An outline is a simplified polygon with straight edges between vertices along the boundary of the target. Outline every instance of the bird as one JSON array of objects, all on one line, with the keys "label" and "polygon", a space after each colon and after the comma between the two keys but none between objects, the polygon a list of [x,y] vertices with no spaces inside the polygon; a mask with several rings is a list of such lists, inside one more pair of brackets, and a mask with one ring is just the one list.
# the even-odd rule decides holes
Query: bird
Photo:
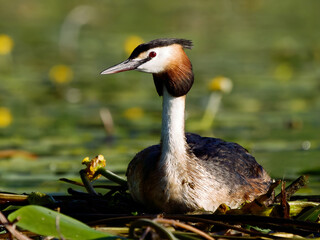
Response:
[{"label": "bird", "polygon": [[185,132],[185,106],[186,96],[194,82],[193,67],[185,51],[193,47],[192,41],[178,38],[160,38],[138,45],[133,51],[127,60],[106,69],[100,74],[111,74],[133,70],[152,74],[155,87],[158,95],[162,97],[162,114],[161,137],[159,144],[150,146],[136,154],[129,164],[126,172],[129,191],[133,199],[151,211],[159,211],[167,213],[184,213],[201,211],[214,212],[222,203],[233,209],[238,207],[246,201],[252,201],[261,195],[266,194],[273,181],[264,169],[246,149],[236,143],[228,142],[218,138],[202,137],[196,134]]}]

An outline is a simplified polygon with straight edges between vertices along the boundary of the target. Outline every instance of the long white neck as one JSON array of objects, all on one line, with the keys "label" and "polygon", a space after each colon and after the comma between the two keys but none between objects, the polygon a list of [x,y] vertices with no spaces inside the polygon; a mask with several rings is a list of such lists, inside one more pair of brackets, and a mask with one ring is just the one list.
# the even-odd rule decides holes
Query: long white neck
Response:
[{"label": "long white neck", "polygon": [[186,144],[184,126],[185,118],[184,120],[185,110],[185,96],[178,97],[174,97],[169,94],[164,86],[163,93],[163,102],[162,119],[161,142],[162,146],[161,153],[161,160],[162,164],[168,164],[168,161],[175,162],[181,159],[184,159],[186,155]]}]

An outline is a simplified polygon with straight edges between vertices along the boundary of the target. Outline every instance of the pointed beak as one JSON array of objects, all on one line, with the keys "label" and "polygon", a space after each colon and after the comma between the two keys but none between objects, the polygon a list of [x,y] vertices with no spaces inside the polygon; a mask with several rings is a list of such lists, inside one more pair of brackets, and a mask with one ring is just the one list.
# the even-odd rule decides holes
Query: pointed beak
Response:
[{"label": "pointed beak", "polygon": [[140,60],[128,59],[124,61],[107,69],[100,73],[103,74],[112,74],[127,71],[136,69],[139,66],[145,62],[146,61]]}]

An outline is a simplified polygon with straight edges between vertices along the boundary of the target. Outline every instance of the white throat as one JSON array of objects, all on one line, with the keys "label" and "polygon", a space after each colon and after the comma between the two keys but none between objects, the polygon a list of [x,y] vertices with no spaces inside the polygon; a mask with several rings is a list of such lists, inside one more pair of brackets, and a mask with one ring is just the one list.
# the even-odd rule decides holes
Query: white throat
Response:
[{"label": "white throat", "polygon": [[162,147],[161,160],[164,165],[169,161],[177,161],[184,158],[186,154],[186,144],[184,126],[185,118],[184,120],[185,108],[185,96],[178,97],[174,97],[170,95],[165,86],[163,89],[163,99],[162,122],[161,139]]}]

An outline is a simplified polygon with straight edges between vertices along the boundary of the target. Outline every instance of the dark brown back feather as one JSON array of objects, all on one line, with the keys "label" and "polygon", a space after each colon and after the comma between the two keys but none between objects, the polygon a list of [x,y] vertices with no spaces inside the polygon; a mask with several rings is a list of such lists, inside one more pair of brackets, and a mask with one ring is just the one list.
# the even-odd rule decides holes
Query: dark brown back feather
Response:
[{"label": "dark brown back feather", "polygon": [[[206,168],[217,180],[222,182],[230,189],[237,191],[237,186],[243,185],[244,187],[251,188],[250,183],[255,184],[255,179],[257,179],[257,184],[260,184],[257,190],[266,191],[272,182],[270,178],[266,173],[262,166],[258,164],[253,156],[244,148],[237,143],[229,142],[216,138],[202,137],[196,134],[190,133],[186,133],[186,138],[188,145],[189,154],[195,156],[193,159]],[[130,165],[134,165],[135,159],[138,158],[143,159],[144,163],[143,176],[144,180],[148,179],[149,175],[148,173],[153,172],[157,166],[158,161],[161,153],[161,149],[160,145],[153,145],[138,153],[129,165],[128,170],[130,169]],[[257,186],[251,187],[253,189]]]}]

